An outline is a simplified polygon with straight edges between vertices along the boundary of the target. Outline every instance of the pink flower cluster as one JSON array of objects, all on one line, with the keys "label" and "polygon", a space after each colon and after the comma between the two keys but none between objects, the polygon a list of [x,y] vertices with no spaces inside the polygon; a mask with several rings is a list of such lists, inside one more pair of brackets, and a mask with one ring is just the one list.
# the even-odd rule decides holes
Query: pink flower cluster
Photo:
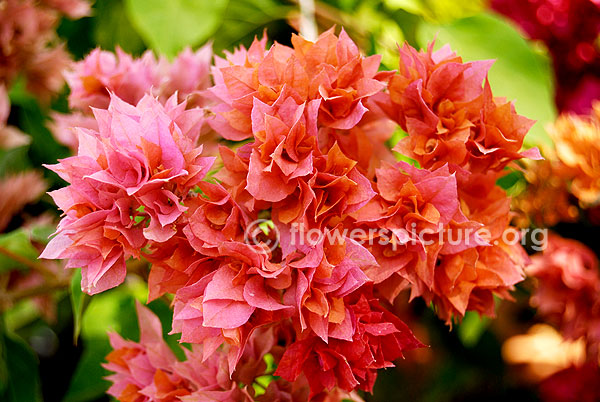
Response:
[{"label": "pink flower cluster", "polygon": [[[337,37],[331,29],[312,42],[294,35],[291,48],[277,43],[268,48],[266,37],[216,59],[211,69],[214,85],[206,89],[208,60],[200,67],[198,53],[185,52],[172,64],[156,63],[149,53],[137,60],[96,50],[70,74],[71,104],[84,114],[91,105],[90,125],[76,129],[78,154],[50,167],[70,184],[51,194],[65,215],[42,257],[68,259],[67,267],[82,267],[82,289],[91,294],[119,285],[125,278],[127,258],[146,258],[152,265],[148,280],[149,300],[173,293],[173,333],[181,333],[180,342],[195,344],[185,363],[172,363],[154,342],[126,343],[114,336],[109,369],[115,372],[112,394],[123,400],[192,400],[194,393],[208,391],[205,379],[194,378],[201,370],[213,376],[210,391],[221,392],[220,400],[325,400],[327,391],[341,398],[356,389],[372,391],[378,369],[389,367],[408,350],[424,346],[388,307],[403,289],[434,304],[440,317],[449,323],[469,310],[494,315],[494,297],[508,298],[513,285],[522,279],[526,256],[520,246],[503,244],[500,236],[508,225],[510,198],[495,184],[505,167],[522,156],[539,157],[537,150],[520,152],[530,121],[516,114],[512,104],[492,96],[486,77],[490,62],[465,63],[447,48],[418,52],[408,46],[401,48],[399,72],[379,71],[380,55],[364,57],[344,30]],[[230,383],[246,373],[245,362],[254,345],[267,334],[274,337],[272,352],[280,379],[261,396],[252,388]],[[239,145],[219,148],[217,160],[202,148],[205,120],[216,134]],[[397,162],[386,143],[398,125],[408,134],[397,148],[422,167]],[[457,244],[444,242],[448,229],[473,233]],[[347,235],[352,229],[368,229],[365,239]],[[392,234],[387,244],[376,241],[383,229]],[[475,231],[487,228],[491,237],[483,241]],[[305,235],[309,229],[323,233],[317,240]],[[427,239],[413,236],[413,229],[430,233]],[[153,321],[142,311],[141,321]],[[205,179],[213,165],[216,173]],[[254,380],[237,380],[247,386]]]},{"label": "pink flower cluster", "polygon": [[0,77],[0,85],[10,86],[20,73],[27,79],[27,89],[43,100],[47,101],[51,95],[59,91],[64,85],[62,70],[67,67],[70,61],[70,57],[62,45],[51,46],[57,40],[55,31],[60,14],[64,14],[72,18],[79,18],[89,14],[90,6],[85,0],[46,0],[41,2],[30,0],[4,0],[0,7]]},{"label": "pink flower cluster", "polygon": [[116,54],[98,49],[93,50],[84,60],[76,64],[64,74],[70,88],[69,103],[72,113],[68,114],[53,113],[52,131],[57,140],[75,150],[77,149],[77,136],[71,128],[75,127],[83,127],[97,130],[97,124],[92,112],[93,108],[106,109],[110,103],[112,94],[124,101],[136,105],[147,93],[159,98],[163,104],[175,93],[179,102],[185,102],[188,108],[203,104],[201,92],[210,85],[209,69],[212,53],[210,48],[206,46],[196,51],[187,48],[171,63],[165,58],[156,59],[152,52],[148,51],[137,60],[117,47]]},{"label": "pink flower cluster", "polygon": [[577,241],[562,238],[553,234],[548,237],[547,248],[542,253],[532,257],[532,265],[528,268],[527,273],[536,279],[538,286],[531,300],[533,306],[537,307],[539,315],[557,325],[560,329],[565,338],[575,340],[583,337],[587,343],[590,360],[597,360],[600,349],[600,285],[599,262],[597,257],[592,250]]}]

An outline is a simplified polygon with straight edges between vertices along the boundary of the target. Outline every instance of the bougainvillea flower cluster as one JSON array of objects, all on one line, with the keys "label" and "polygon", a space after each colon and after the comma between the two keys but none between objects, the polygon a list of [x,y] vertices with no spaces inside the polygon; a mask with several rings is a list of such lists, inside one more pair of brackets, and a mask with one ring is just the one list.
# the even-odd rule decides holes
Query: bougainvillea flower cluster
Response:
[{"label": "bougainvillea flower cluster", "polygon": [[542,41],[548,48],[553,61],[556,85],[556,104],[561,112],[589,113],[593,101],[600,97],[600,50],[597,39],[600,34],[600,3],[596,0],[532,0],[528,1],[512,0],[492,0],[491,7],[510,18],[521,27],[531,39]]},{"label": "bougainvillea flower cluster", "polygon": [[[207,49],[185,51],[171,64],[145,53],[141,58],[95,50],[67,75],[75,114],[62,121],[76,124],[77,155],[49,167],[70,184],[50,194],[65,215],[42,257],[66,259],[68,268],[82,267],[82,289],[91,295],[119,285],[126,278],[126,260],[144,258],[152,264],[148,279],[149,301],[170,293],[174,312],[171,332],[193,346],[182,363],[175,360],[163,343],[157,319],[138,306],[142,336],[138,344],[113,335],[107,368],[114,373],[111,394],[122,400],[330,400],[341,400],[355,390],[372,391],[378,369],[391,367],[406,351],[424,346],[389,307],[403,290],[434,305],[439,317],[450,324],[470,310],[494,316],[494,298],[510,299],[510,290],[522,279],[527,257],[519,244],[505,242],[501,234],[508,227],[510,198],[496,183],[508,165],[523,157],[539,158],[537,149],[522,151],[523,138],[533,122],[517,114],[512,103],[494,97],[486,78],[491,62],[465,63],[449,49],[418,51],[406,45],[400,49],[399,71],[380,71],[380,55],[364,57],[347,34],[330,29],[312,42],[294,34],[291,47],[276,43],[268,47],[266,37],[211,61]],[[267,354],[273,358],[276,376],[262,393],[251,384],[268,370],[261,363]],[[387,142],[398,127],[408,134],[395,149],[416,163],[397,162]],[[204,147],[215,135],[224,140],[219,148]]]}]

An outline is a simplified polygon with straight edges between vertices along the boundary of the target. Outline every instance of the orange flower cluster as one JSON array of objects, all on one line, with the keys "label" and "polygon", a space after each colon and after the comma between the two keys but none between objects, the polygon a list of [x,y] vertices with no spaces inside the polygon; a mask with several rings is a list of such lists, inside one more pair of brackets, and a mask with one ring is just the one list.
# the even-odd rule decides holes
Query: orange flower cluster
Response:
[{"label": "orange flower cluster", "polygon": [[[525,164],[525,178],[528,183],[527,190],[514,200],[514,207],[533,223],[539,226],[551,227],[560,222],[574,222],[580,218],[580,208],[588,212],[592,221],[592,215],[600,203],[600,102],[595,102],[591,115],[583,116],[564,114],[547,130],[554,142],[554,149],[546,149],[544,153],[547,160],[532,162],[528,160]],[[523,225],[529,225],[526,220]]]},{"label": "orange flower cluster", "polygon": [[580,117],[573,115],[562,115],[549,132],[554,141],[558,158],[564,165],[573,170],[570,191],[579,199],[583,206],[590,206],[600,203],[600,101],[594,104],[592,115],[588,117]]},{"label": "orange flower cluster", "polygon": [[[435,52],[432,43],[427,50],[419,52],[407,45],[400,49],[399,72],[390,79],[387,94],[379,95],[378,105],[409,134],[397,144],[394,150],[415,159],[422,167],[432,171],[446,165],[455,176],[460,209],[454,219],[455,223],[466,220],[487,230],[489,234],[486,245],[457,248],[430,258],[430,280],[423,287],[406,275],[402,274],[412,286],[412,297],[421,296],[436,305],[439,316],[450,323],[453,316],[462,317],[467,310],[474,310],[490,316],[494,316],[494,296],[510,299],[509,290],[522,279],[527,257],[519,244],[507,244],[501,236],[509,224],[510,199],[496,183],[509,163],[522,157],[541,158],[536,148],[521,152],[524,136],[534,122],[515,113],[513,104],[503,99],[493,97],[486,76],[492,62],[482,61],[465,63],[446,46]],[[395,292],[402,287],[402,283],[396,283]],[[408,267],[403,270],[410,272],[413,268]]]}]

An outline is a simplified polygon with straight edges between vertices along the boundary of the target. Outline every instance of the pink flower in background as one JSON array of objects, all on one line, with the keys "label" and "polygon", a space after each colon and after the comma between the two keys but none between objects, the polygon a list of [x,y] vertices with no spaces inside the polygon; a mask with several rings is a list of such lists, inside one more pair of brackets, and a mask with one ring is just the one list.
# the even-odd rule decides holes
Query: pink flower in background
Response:
[{"label": "pink flower in background", "polygon": [[176,92],[178,93],[178,98],[180,102],[187,100],[188,104],[204,106],[204,102],[202,92],[211,86],[210,71],[210,67],[213,55],[210,43],[194,51],[188,47],[178,54],[176,58],[170,64],[166,59],[161,59],[159,63],[161,74],[160,84],[153,90],[160,95],[161,99],[167,99]]},{"label": "pink flower in background", "polygon": [[79,18],[89,16],[91,12],[91,7],[89,2],[85,0],[42,0],[42,3],[52,8],[57,10],[71,18]]},{"label": "pink flower in background", "polygon": [[110,93],[113,93],[124,101],[134,105],[157,83],[157,62],[151,51],[147,51],[140,59],[134,59],[128,54],[117,48],[116,55],[111,52],[101,50],[97,48],[90,53],[84,60],[75,64],[72,71],[65,72],[66,80],[71,90],[69,97],[69,104],[71,108],[78,109],[88,113],[90,107],[103,109],[107,108],[110,102]]},{"label": "pink flower in background", "polygon": [[545,0],[531,1],[509,0],[494,0],[490,3],[493,9],[511,19],[522,28],[530,39],[542,41],[548,48],[553,62],[556,85],[555,101],[560,112],[571,111],[580,114],[588,114],[591,109],[593,100],[600,99],[600,52],[597,41],[600,30],[600,3],[595,0]]},{"label": "pink flower in background", "polygon": [[[62,70],[67,67],[70,61],[70,56],[61,44],[57,45],[58,39],[55,31],[60,17],[58,12],[66,13],[74,17],[80,17],[84,8],[89,10],[89,4],[79,0],[67,0],[69,3],[55,9],[53,5],[27,0],[4,0],[0,9],[0,77],[0,84],[10,87],[20,73],[25,79],[26,88],[43,102],[47,103],[53,95],[62,89],[64,82],[62,75]],[[52,1],[48,2],[56,3],[63,0]]]},{"label": "pink flower in background", "polygon": [[39,199],[47,188],[47,184],[45,183],[41,174],[36,171],[28,171],[19,173],[6,175],[0,179],[0,193],[2,196],[0,199],[0,231],[4,230],[14,216],[27,204]]},{"label": "pink flower in background", "polygon": [[600,345],[600,276],[598,272],[598,258],[589,248],[576,241],[562,238],[556,235],[549,235],[547,247],[542,253],[532,257],[532,264],[527,270],[528,274],[537,279],[538,287],[531,300],[532,305],[537,308],[540,315],[558,325],[565,337],[569,339],[575,339],[584,336],[590,344]]},{"label": "pink flower in background", "polygon": [[98,124],[93,116],[76,111],[73,112],[66,114],[55,112],[51,114],[52,122],[49,123],[49,128],[57,141],[75,151],[78,149],[78,143],[77,128],[83,128],[96,131],[98,130]]},{"label": "pink flower in background", "polygon": [[10,113],[11,106],[9,97],[5,86],[0,83],[0,149],[9,149],[18,147],[29,144],[30,138],[19,130],[19,129],[13,126],[8,126],[7,123]]}]

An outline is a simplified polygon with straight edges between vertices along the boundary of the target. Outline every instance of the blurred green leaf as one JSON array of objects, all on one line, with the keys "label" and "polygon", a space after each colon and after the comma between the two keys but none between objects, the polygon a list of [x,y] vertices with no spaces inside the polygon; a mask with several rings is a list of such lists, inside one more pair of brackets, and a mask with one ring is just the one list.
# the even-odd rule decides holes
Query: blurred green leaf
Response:
[{"label": "blurred green leaf", "polygon": [[422,15],[426,14],[426,10],[422,1],[418,0],[384,0],[384,2],[390,9],[400,8],[413,14]]},{"label": "blurred green leaf", "polygon": [[485,1],[481,0],[384,0],[385,4],[391,9],[400,8],[413,14],[419,15],[430,21],[443,22],[448,22],[453,20],[470,16],[479,12],[485,7]]},{"label": "blurred green leaf", "polygon": [[[36,99],[26,94],[19,93],[15,98],[13,106],[18,106],[18,112],[20,129],[29,135],[32,140],[29,146],[29,157],[30,161],[33,166],[38,166],[49,163],[56,163],[57,159],[68,157],[70,153],[68,149],[58,143],[45,125],[48,119],[47,114],[47,110],[41,108]],[[44,168],[44,174],[51,178],[56,184],[60,180],[56,174]]]},{"label": "blurred green leaf", "polygon": [[445,44],[450,44],[453,50],[466,60],[497,59],[489,74],[489,80],[495,96],[505,97],[509,100],[514,100],[518,113],[537,121],[526,138],[526,144],[551,144],[551,140],[545,131],[544,126],[555,119],[556,113],[553,101],[553,90],[550,66],[547,57],[536,53],[532,47],[511,25],[495,15],[486,13],[455,21],[446,25],[423,24],[418,35],[421,48],[437,36],[436,47],[440,47]]},{"label": "blurred green leaf", "polygon": [[168,1],[160,0],[126,0],[126,11],[132,23],[149,46],[157,51],[170,57],[174,56],[186,46],[193,46],[205,42],[216,31],[220,24],[229,0],[172,0]]},{"label": "blurred green leaf", "polygon": [[497,180],[496,184],[506,191],[508,195],[512,197],[516,196],[526,189],[527,183],[525,179],[524,174],[520,171],[512,170]]},{"label": "blurred green leaf", "polygon": [[33,227],[32,227],[30,232],[31,234],[31,239],[35,241],[46,245],[49,241],[49,237],[56,231],[56,226],[50,225],[38,225]]},{"label": "blurred green leaf", "polygon": [[10,173],[15,173],[20,172],[26,170],[32,166],[28,159],[28,150],[29,146],[25,145],[20,147],[8,149],[0,149],[0,178]]},{"label": "blurred green leaf", "polygon": [[468,311],[465,315],[462,321],[458,326],[457,330],[458,336],[462,343],[466,347],[471,347],[475,346],[489,325],[489,319],[486,317],[481,318],[476,312]]},{"label": "blurred green leaf", "polygon": [[[0,235],[0,247],[1,247],[12,253],[30,260],[35,261],[38,256],[38,252],[33,246],[27,233],[22,229],[17,229],[17,230],[4,234]],[[0,253],[0,273],[9,271],[13,269],[25,269],[25,266],[7,255]]]},{"label": "blurred green leaf", "polygon": [[3,313],[5,325],[8,331],[15,332],[21,328],[31,323],[40,316],[39,311],[32,299],[25,299],[16,303],[8,310]]},{"label": "blurred green leaf", "polygon": [[123,0],[105,0],[95,3],[95,20],[94,37],[96,44],[103,49],[114,50],[117,45],[121,47],[126,52],[132,54],[140,54],[145,48],[144,42],[138,33],[132,25],[125,10],[125,5]]},{"label": "blurred green leaf", "polygon": [[81,288],[81,271],[82,270],[78,269],[71,279],[70,288],[70,297],[72,308],[74,320],[74,332],[73,334],[74,344],[77,345],[78,340],[81,329],[81,324],[84,308],[86,297]]},{"label": "blurred green leaf", "polygon": [[[267,25],[280,20],[284,20],[288,15],[290,11],[296,9],[288,5],[282,5],[280,1],[272,0],[230,0],[227,6],[222,23],[217,35],[213,39],[215,52],[241,45],[249,45],[255,35],[260,36]],[[289,40],[289,36],[285,39]]]},{"label": "blurred green leaf", "polygon": [[104,395],[110,384],[104,378],[110,373],[100,365],[105,360],[105,356],[112,350],[106,336],[100,336],[98,337],[90,337],[82,340],[84,351],[79,361],[70,383],[69,387],[65,396],[62,402],[85,402],[94,400]]},{"label": "blurred green leaf", "polygon": [[12,334],[4,333],[2,337],[3,346],[2,350],[3,356],[6,366],[6,383],[4,388],[3,395],[0,395],[0,400],[8,402],[33,402],[42,401],[37,357],[24,340]]},{"label": "blurred green leaf", "polygon": [[107,331],[114,331],[129,339],[137,339],[139,332],[137,326],[135,307],[135,299],[127,285],[104,292],[89,299],[89,303],[83,313],[81,323],[81,337],[84,350],[70,383],[64,402],[82,402],[96,399],[105,393],[110,384],[103,378],[109,374],[101,365],[105,360],[105,356],[112,350],[108,339]]}]

